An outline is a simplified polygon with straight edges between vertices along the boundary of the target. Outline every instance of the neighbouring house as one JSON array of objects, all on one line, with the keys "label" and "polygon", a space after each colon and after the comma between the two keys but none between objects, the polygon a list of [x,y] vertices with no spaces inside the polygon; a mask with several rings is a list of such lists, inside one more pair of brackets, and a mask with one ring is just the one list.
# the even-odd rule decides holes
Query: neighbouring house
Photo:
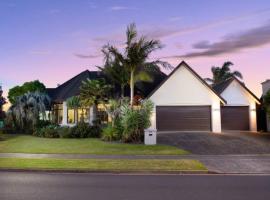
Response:
[{"label": "neighbouring house", "polygon": [[[262,130],[270,131],[270,116],[262,106],[261,111],[261,116]],[[268,79],[260,84],[262,84],[262,95],[261,100],[263,101],[264,94],[265,96],[267,92],[270,91],[270,79]]]},{"label": "neighbouring house", "polygon": [[[165,131],[210,131],[219,133],[223,130],[242,130],[257,131],[257,115],[256,108],[260,103],[259,99],[241,82],[238,79],[233,77],[213,87],[206,83],[188,64],[183,61],[168,75],[161,73],[154,76],[154,81],[150,83],[142,82],[136,84],[135,90],[135,94],[141,98],[148,98],[154,102],[154,110],[151,119],[151,127],[160,132]],[[64,125],[71,125],[75,123],[75,110],[67,108],[66,101],[69,97],[79,95],[79,89],[83,80],[90,79],[96,79],[103,78],[110,83],[109,79],[101,71],[90,71],[86,70],[56,88],[48,88],[47,91],[52,100],[51,118],[57,123]],[[91,118],[92,108],[80,108],[78,112],[78,119],[83,119],[83,121],[91,123]],[[108,120],[108,117],[101,105],[97,107],[99,117],[105,124]],[[120,96],[120,87],[115,86],[113,93],[114,96]],[[130,95],[128,87],[125,90],[126,96]]]},{"label": "neighbouring house", "polygon": [[[93,79],[104,79],[110,84],[112,84],[108,77],[100,71],[92,71],[86,70],[67,81],[55,88],[47,88],[47,93],[50,97],[52,101],[51,109],[48,114],[50,119],[54,122],[58,124],[65,125],[75,125],[75,113],[74,109],[69,109],[66,102],[68,98],[79,95],[80,89],[82,82],[88,79],[92,80]],[[143,98],[149,94],[157,84],[159,84],[166,76],[166,74],[159,72],[155,72],[153,75],[153,82],[138,82],[135,87],[135,96],[138,98]],[[83,107],[78,109],[78,114],[77,118],[79,121],[83,121],[88,123],[92,123],[93,109],[88,107]],[[97,114],[102,123],[106,123],[108,121],[108,117],[102,105],[98,105],[98,110]],[[121,96],[121,90],[120,86],[114,84],[114,88],[112,92],[112,96],[117,97]],[[129,96],[129,87],[125,87],[125,96]]]},{"label": "neighbouring house", "polygon": [[205,131],[220,132],[223,130],[244,130],[257,131],[256,118],[256,105],[260,104],[259,100],[245,85],[235,78],[231,78],[213,87],[209,86],[187,63],[181,62],[163,82],[147,97],[155,103],[155,109],[152,116],[152,127],[160,131]]}]

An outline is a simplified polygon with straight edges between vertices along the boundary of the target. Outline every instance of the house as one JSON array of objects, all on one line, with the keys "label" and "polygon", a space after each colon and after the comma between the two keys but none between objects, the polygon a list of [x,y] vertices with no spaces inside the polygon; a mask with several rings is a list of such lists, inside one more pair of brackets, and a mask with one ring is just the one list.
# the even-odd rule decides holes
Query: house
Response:
[{"label": "house", "polygon": [[[154,75],[154,81],[150,83],[142,82],[137,83],[135,89],[135,95],[152,100],[154,104],[154,109],[151,119],[151,128],[157,129],[159,132],[166,131],[210,131],[219,133],[223,130],[234,130],[257,131],[257,115],[256,108],[260,103],[259,99],[241,82],[236,78],[233,77],[212,87],[208,84],[186,63],[183,60],[168,76],[162,73],[158,73]],[[101,71],[90,71],[86,70],[56,88],[48,88],[47,91],[53,102],[52,111],[53,120],[57,123],[64,125],[70,125],[75,123],[75,110],[67,108],[66,101],[69,97],[79,95],[79,89],[83,80],[90,79],[96,79],[103,78],[110,83],[110,80]],[[86,122],[92,123],[92,108],[80,108],[78,111],[79,118]],[[101,105],[98,105],[98,112],[99,117],[104,123],[109,119]],[[113,96],[120,96],[120,87],[116,86],[113,92]],[[126,95],[129,95],[129,89],[125,88]]]},{"label": "house", "polygon": [[[265,109],[263,107],[261,110],[261,117],[263,122],[261,123],[263,124],[262,127],[263,125],[262,129],[269,131],[270,131],[270,115],[268,114],[267,113]],[[262,98],[260,99],[263,99],[264,95],[266,95],[267,92],[270,91],[270,79],[267,80],[261,83],[262,85]]]},{"label": "house", "polygon": [[[67,81],[55,88],[47,88],[47,93],[52,100],[52,104],[50,112],[50,119],[54,122],[58,124],[65,125],[75,125],[75,112],[73,109],[69,109],[66,102],[68,98],[79,95],[80,89],[82,82],[88,79],[92,80],[95,79],[105,79],[109,84],[113,84],[114,88],[112,94],[115,97],[120,96],[121,90],[120,86],[112,83],[112,82],[105,74],[100,71],[92,71],[86,70]],[[153,72],[153,82],[138,82],[135,87],[135,95],[138,97],[143,98],[149,94],[154,88],[158,84],[167,76],[162,71],[158,72]],[[88,107],[83,107],[78,109],[78,114],[77,119],[88,123],[92,123],[92,116],[93,109]],[[97,113],[102,122],[107,123],[108,117],[102,105],[98,105],[98,111]],[[129,87],[125,87],[125,95],[128,96],[129,94]]]},{"label": "house", "polygon": [[260,103],[259,99],[242,83],[237,78],[232,78],[214,87],[209,86],[188,64],[183,61],[171,73],[148,97],[150,99],[154,102],[155,106],[151,121],[152,125],[151,128],[157,129],[159,131],[205,131],[220,132],[223,130],[244,130],[257,131],[256,118],[256,105]]}]

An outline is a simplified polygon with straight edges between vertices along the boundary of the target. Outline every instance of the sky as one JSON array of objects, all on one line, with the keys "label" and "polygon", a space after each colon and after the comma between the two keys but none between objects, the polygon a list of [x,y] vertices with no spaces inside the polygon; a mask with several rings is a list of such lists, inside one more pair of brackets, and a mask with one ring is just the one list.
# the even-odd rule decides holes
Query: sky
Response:
[{"label": "sky", "polygon": [[152,59],[160,59],[168,62],[174,66],[184,60],[197,72],[204,78],[211,77],[211,66],[220,66],[226,61],[233,62],[232,70],[239,70],[243,75],[245,84],[257,95],[261,95],[261,82],[270,78],[270,0],[264,0],[148,0],[138,0],[134,1],[118,0],[0,0],[0,82],[6,96],[10,87],[29,81],[38,79],[48,87],[55,87],[86,69],[97,70],[96,66],[102,66],[103,58],[100,50],[103,45],[109,43],[121,48],[125,40],[125,31],[128,24],[135,23],[140,34],[150,38],[159,39],[165,47],[152,55]]}]

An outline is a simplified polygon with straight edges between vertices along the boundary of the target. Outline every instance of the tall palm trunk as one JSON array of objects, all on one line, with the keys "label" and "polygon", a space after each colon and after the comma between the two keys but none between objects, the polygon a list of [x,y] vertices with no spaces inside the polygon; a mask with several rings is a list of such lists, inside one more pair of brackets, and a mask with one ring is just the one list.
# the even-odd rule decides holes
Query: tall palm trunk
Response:
[{"label": "tall palm trunk", "polygon": [[125,86],[124,84],[121,84],[121,98],[124,98]]},{"label": "tall palm trunk", "polygon": [[134,94],[134,70],[132,70],[130,76],[130,105],[133,106]]},{"label": "tall palm trunk", "polygon": [[78,124],[78,108],[75,108],[74,111],[74,120],[75,124]]}]

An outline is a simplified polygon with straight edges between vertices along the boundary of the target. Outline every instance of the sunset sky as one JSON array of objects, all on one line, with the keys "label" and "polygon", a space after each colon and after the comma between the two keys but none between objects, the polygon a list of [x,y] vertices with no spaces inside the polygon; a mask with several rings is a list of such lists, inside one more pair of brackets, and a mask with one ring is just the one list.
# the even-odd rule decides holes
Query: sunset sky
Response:
[{"label": "sunset sky", "polygon": [[152,38],[160,39],[164,45],[163,49],[153,55],[153,58],[159,58],[167,61],[176,66],[181,60],[185,60],[188,64],[204,78],[211,76],[210,69],[212,65],[219,66],[225,61],[232,61],[234,65],[232,69],[242,72],[246,85],[259,96],[261,95],[261,82],[270,78],[270,0],[264,0],[164,0],[138,0],[134,1],[120,0],[111,1],[106,0],[0,0],[0,82],[6,95],[9,88],[27,81],[38,79],[48,87],[56,87],[58,83],[62,83],[85,69],[96,70],[95,66],[102,65],[101,48],[105,43],[111,43],[119,47],[123,45],[125,31],[128,24],[135,22],[140,33]]}]

